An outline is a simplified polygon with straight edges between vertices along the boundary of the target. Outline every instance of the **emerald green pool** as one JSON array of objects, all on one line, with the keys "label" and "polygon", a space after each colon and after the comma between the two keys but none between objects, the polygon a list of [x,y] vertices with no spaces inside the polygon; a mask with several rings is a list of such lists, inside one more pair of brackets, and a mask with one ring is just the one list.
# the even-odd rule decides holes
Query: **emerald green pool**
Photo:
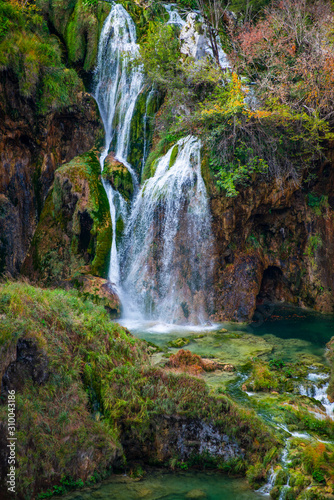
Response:
[{"label": "emerald green pool", "polygon": [[[221,361],[239,366],[247,362],[250,358],[257,357],[268,360],[274,357],[289,361],[299,361],[303,358],[307,361],[324,362],[324,355],[326,344],[334,334],[334,316],[324,315],[299,308],[278,306],[269,306],[268,311],[263,310],[257,318],[257,321],[249,325],[232,323],[225,323],[198,327],[172,325],[150,322],[144,322],[124,321],[124,325],[136,336],[154,344],[163,349],[168,348],[168,343],[178,338],[184,338],[188,343],[183,347],[202,356],[213,357]],[[177,349],[170,348],[170,352],[176,352]]]},{"label": "emerald green pool", "polygon": [[257,500],[265,497],[255,492],[251,491],[245,480],[229,478],[219,473],[191,472],[182,472],[174,473],[157,471],[148,475],[143,479],[138,481],[122,476],[117,476],[113,478],[94,489],[80,491],[67,496],[66,500],[137,500],[141,499],[146,500]]}]

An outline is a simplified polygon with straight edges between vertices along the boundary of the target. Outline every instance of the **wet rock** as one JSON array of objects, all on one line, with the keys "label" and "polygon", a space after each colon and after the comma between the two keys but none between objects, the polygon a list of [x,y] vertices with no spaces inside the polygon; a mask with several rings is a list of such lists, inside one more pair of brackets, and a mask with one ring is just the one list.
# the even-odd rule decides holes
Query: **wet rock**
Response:
[{"label": "wet rock", "polygon": [[49,378],[48,359],[45,353],[38,348],[36,341],[29,339],[22,338],[18,340],[16,348],[16,359],[8,366],[3,375],[1,383],[1,394],[7,394],[9,390],[21,391],[27,380],[31,379],[36,384],[40,385],[46,382]]},{"label": "wet rock", "polygon": [[5,272],[15,275],[19,273],[35,231],[42,208],[54,179],[54,172],[62,163],[70,161],[73,157],[93,147],[102,130],[102,124],[95,101],[89,94],[82,92],[78,94],[76,105],[62,112],[51,113],[45,116],[36,115],[34,102],[21,97],[18,88],[18,83],[12,74],[4,71],[0,73],[0,92],[3,97],[0,104],[0,274]]},{"label": "wet rock", "polygon": [[190,456],[206,453],[213,457],[219,457],[225,461],[235,458],[242,458],[244,455],[236,441],[225,434],[217,427],[210,423],[206,423],[199,419],[191,419],[183,417],[157,417],[152,425],[150,433],[151,438],[142,445],[132,438],[131,434],[124,434],[122,444],[127,454],[129,460],[143,459],[144,456],[157,461],[163,463],[177,456],[181,460],[187,460]]}]

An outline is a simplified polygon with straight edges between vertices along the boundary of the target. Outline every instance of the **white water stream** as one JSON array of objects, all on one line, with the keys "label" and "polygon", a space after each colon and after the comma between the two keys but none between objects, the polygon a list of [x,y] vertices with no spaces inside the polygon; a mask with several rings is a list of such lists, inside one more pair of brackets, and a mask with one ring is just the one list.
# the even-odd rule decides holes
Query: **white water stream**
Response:
[{"label": "white water stream", "polygon": [[164,8],[165,8],[169,15],[169,19],[167,23],[168,24],[170,24],[178,26],[183,27],[186,23],[181,17],[177,9],[177,4],[164,4]]},{"label": "white water stream", "polygon": [[[131,174],[134,186],[138,186],[138,181],[135,173],[127,161],[130,141],[130,128],[137,98],[143,87],[144,77],[142,69],[131,64],[138,53],[139,48],[136,42],[136,28],[129,14],[120,4],[113,4],[110,12],[104,24],[100,38],[97,65],[95,76],[96,87],[95,92],[95,97],[99,107],[105,130],[105,147],[100,158],[101,170],[103,171],[106,158],[112,143],[115,157],[125,165]],[[126,204],[120,193],[114,190],[108,181],[102,180],[108,198],[112,223],[113,235],[108,278],[116,287],[119,292],[120,280],[120,266],[116,242],[116,223],[118,215],[126,219]]]},{"label": "white water stream", "polygon": [[205,186],[201,173],[200,141],[191,135],[180,140],[157,162],[155,174],[143,184],[134,203],[125,231],[124,242],[122,247],[123,273],[123,286],[127,293],[131,303],[135,303],[145,315],[168,323],[179,322],[203,322],[207,316],[207,289],[210,282],[212,269],[210,255],[212,244],[210,213]]},{"label": "white water stream", "polygon": [[[132,63],[138,54],[135,25],[123,6],[114,3],[103,27],[99,44],[98,60],[95,76],[96,86],[95,95],[104,124],[106,137],[105,146],[100,158],[101,170],[105,168],[106,158],[112,149],[117,160],[124,164],[131,174],[135,189],[132,207],[128,206],[121,194],[112,187],[108,180],[102,180],[109,201],[113,234],[108,278],[115,287],[122,301],[124,316],[134,319],[153,318],[169,323],[202,323],[208,316],[208,287],[211,277],[211,252],[212,243],[210,214],[204,182],[201,174],[200,141],[191,136],[182,139],[159,160],[156,167],[155,175],[146,181],[140,190],[136,174],[127,160],[130,152],[130,132],[137,99],[144,86],[144,75],[141,67]],[[143,118],[143,135],[144,141],[143,166],[148,153],[147,134],[147,110],[153,91],[147,97],[145,114]],[[117,249],[116,238],[116,223],[120,216],[125,226],[124,236]],[[178,14],[170,7],[171,18],[178,21]]]},{"label": "white water stream", "polygon": [[[328,379],[329,375],[327,374],[310,373],[306,379],[314,383],[310,386],[306,387],[300,384],[299,390],[301,395],[307,396],[315,399],[320,402],[325,409],[326,413],[326,416],[333,420],[334,420],[334,403],[330,402],[327,395],[327,391],[329,384]],[[321,413],[313,412],[314,416],[321,418],[326,418]],[[323,383],[318,383],[323,380]]]}]

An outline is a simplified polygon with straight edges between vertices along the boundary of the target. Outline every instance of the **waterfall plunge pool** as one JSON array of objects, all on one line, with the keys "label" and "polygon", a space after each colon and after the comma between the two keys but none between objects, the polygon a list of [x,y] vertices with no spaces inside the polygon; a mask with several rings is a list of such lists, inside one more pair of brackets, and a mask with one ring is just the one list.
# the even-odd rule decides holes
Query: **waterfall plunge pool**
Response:
[{"label": "waterfall plunge pool", "polygon": [[180,472],[174,473],[157,470],[148,474],[144,479],[138,480],[133,480],[126,476],[115,476],[97,487],[93,489],[76,492],[70,495],[66,496],[66,500],[91,500],[95,499],[104,500],[137,500],[141,499],[148,500],[211,500],[255,500],[264,499],[263,495],[252,491],[245,480],[239,479],[229,478],[219,473],[209,472]]}]

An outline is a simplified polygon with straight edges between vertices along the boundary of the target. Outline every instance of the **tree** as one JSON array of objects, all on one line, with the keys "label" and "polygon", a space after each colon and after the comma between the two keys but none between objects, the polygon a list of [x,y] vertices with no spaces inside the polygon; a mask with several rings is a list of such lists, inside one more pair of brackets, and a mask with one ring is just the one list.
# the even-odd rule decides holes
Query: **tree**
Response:
[{"label": "tree", "polygon": [[305,0],[284,0],[266,9],[262,18],[256,23],[246,23],[232,32],[233,43],[236,48],[234,55],[234,65],[239,72],[246,73],[256,83],[257,95],[265,104],[270,102],[275,106],[280,105],[287,106],[296,111],[327,119],[334,115],[333,107],[334,97],[334,56],[333,43],[331,39],[334,16],[330,4],[323,1],[309,2]]},{"label": "tree", "polygon": [[211,48],[218,65],[220,64],[219,55],[219,31],[222,19],[226,11],[226,7],[225,3],[220,0],[197,0],[198,7],[207,27],[210,43]]}]

